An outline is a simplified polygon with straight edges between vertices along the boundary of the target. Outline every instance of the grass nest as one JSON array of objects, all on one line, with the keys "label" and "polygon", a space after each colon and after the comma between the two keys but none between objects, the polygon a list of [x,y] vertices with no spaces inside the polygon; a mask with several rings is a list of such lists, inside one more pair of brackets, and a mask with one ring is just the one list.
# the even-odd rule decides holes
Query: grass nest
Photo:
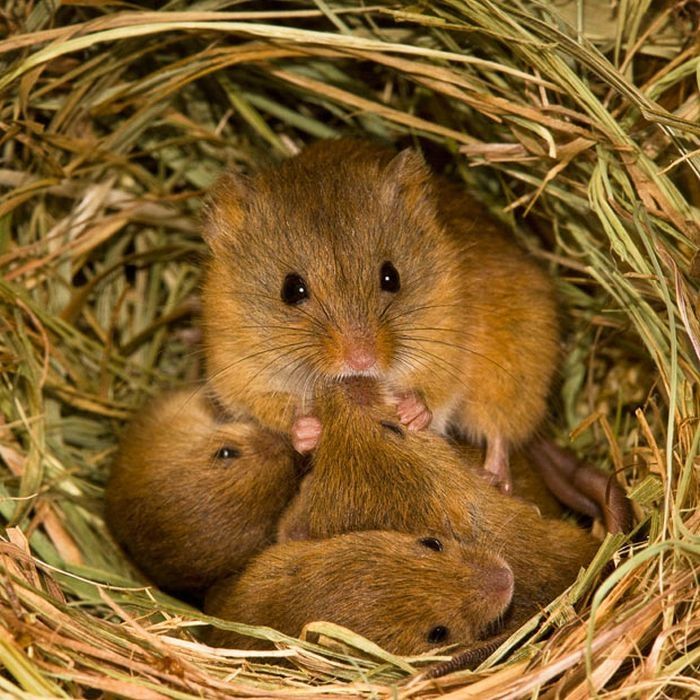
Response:
[{"label": "grass nest", "polygon": [[[611,4],[603,0],[425,0],[419,3],[304,0],[271,3],[218,0],[152,2],[136,5],[117,0],[9,1],[0,12],[0,134],[2,146],[0,220],[0,515],[4,527],[0,542],[0,692],[5,696],[171,698],[284,696],[321,697],[698,697],[700,655],[698,478],[700,329],[698,318],[700,168],[699,5],[693,0]],[[567,321],[564,360],[552,405],[552,431],[590,461],[614,474],[632,498],[638,527],[630,538],[607,538],[592,568],[475,671],[461,671],[433,681],[420,674],[433,657],[396,658],[339,627],[315,624],[301,641],[264,629],[251,630],[278,642],[277,663],[262,663],[253,653],[210,649],[196,639],[207,617],[141,582],[105,530],[101,514],[103,487],[120,427],[148,394],[196,380],[200,367],[193,343],[203,245],[197,232],[201,196],[223,168],[293,154],[310,140],[360,134],[402,146],[418,145],[435,168],[463,181],[555,275]]]}]

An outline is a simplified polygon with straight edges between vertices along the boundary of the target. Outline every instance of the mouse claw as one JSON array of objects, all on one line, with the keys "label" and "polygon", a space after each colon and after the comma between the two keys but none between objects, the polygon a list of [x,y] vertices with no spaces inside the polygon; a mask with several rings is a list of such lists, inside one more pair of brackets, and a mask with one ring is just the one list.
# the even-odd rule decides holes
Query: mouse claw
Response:
[{"label": "mouse claw", "polygon": [[495,473],[484,468],[476,473],[488,483],[488,484],[497,488],[506,495],[512,495],[513,485],[511,480],[509,477],[499,473]]},{"label": "mouse claw", "polygon": [[291,432],[292,444],[295,450],[301,454],[305,454],[311,451],[317,446],[322,430],[322,425],[320,420],[314,416],[303,416],[297,418],[292,425]]},{"label": "mouse claw", "polygon": [[506,442],[500,438],[495,438],[487,442],[486,459],[485,457],[484,469],[495,486],[503,493],[507,495],[512,495],[513,487],[510,471],[509,462],[509,452]]},{"label": "mouse claw", "polygon": [[511,479],[507,477],[497,481],[497,486],[501,492],[507,495],[512,495],[513,489],[513,485]]},{"label": "mouse claw", "polygon": [[432,420],[432,413],[421,399],[412,391],[407,393],[398,395],[397,400],[397,412],[401,423],[407,426],[408,430],[413,431],[419,431],[428,427]]}]

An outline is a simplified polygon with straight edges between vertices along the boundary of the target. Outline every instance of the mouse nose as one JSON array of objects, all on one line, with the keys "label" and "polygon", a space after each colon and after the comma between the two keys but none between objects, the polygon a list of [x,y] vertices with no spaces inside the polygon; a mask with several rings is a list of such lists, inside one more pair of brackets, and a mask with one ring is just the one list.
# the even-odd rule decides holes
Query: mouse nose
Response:
[{"label": "mouse nose", "polygon": [[490,592],[493,596],[508,598],[513,594],[513,573],[507,564],[487,563],[489,564],[473,564],[473,569],[480,582],[480,586],[482,590]]},{"label": "mouse nose", "polygon": [[353,371],[362,372],[372,369],[377,362],[377,356],[376,343],[372,333],[365,328],[352,328],[345,331],[342,345],[343,349],[343,360],[346,367]]},{"label": "mouse nose", "polygon": [[508,591],[512,588],[514,580],[513,573],[509,567],[496,567],[489,572],[487,579],[495,590],[502,592]]},{"label": "mouse nose", "polygon": [[371,369],[376,363],[377,359],[374,350],[363,343],[353,344],[347,346],[344,356],[345,363],[352,369],[358,371],[365,371]]}]

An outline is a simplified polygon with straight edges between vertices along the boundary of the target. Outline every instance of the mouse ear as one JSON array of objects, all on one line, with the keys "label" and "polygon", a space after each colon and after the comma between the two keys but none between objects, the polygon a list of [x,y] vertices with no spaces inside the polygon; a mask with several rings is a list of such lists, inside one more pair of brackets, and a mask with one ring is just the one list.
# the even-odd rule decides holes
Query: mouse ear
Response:
[{"label": "mouse ear", "polygon": [[420,201],[425,199],[428,191],[428,186],[431,179],[431,172],[420,153],[412,148],[407,148],[398,153],[387,165],[384,174],[384,195],[388,201],[394,200],[398,197],[402,197],[410,205],[415,205]]},{"label": "mouse ear", "polygon": [[219,240],[236,231],[242,224],[246,214],[252,188],[249,177],[233,172],[227,172],[217,181],[211,190],[204,204],[203,217],[202,236],[209,247],[213,248]]}]

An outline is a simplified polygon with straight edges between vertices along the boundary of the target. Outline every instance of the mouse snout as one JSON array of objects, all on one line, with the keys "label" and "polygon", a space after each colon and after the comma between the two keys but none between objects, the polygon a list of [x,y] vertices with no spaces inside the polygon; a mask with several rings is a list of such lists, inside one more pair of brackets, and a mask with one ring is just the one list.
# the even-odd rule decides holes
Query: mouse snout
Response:
[{"label": "mouse snout", "polygon": [[373,340],[367,337],[357,336],[350,336],[344,345],[343,359],[345,364],[351,371],[364,372],[370,370],[377,364],[377,353],[375,344]]},{"label": "mouse snout", "polygon": [[487,589],[491,590],[498,594],[502,594],[508,597],[512,594],[514,579],[512,571],[509,566],[494,566],[487,568],[484,572],[484,583]]},{"label": "mouse snout", "polygon": [[478,578],[479,583],[479,587],[486,595],[494,598],[504,603],[508,603],[512,597],[514,585],[514,577],[511,568],[504,562],[489,562],[475,567],[475,572]]}]

